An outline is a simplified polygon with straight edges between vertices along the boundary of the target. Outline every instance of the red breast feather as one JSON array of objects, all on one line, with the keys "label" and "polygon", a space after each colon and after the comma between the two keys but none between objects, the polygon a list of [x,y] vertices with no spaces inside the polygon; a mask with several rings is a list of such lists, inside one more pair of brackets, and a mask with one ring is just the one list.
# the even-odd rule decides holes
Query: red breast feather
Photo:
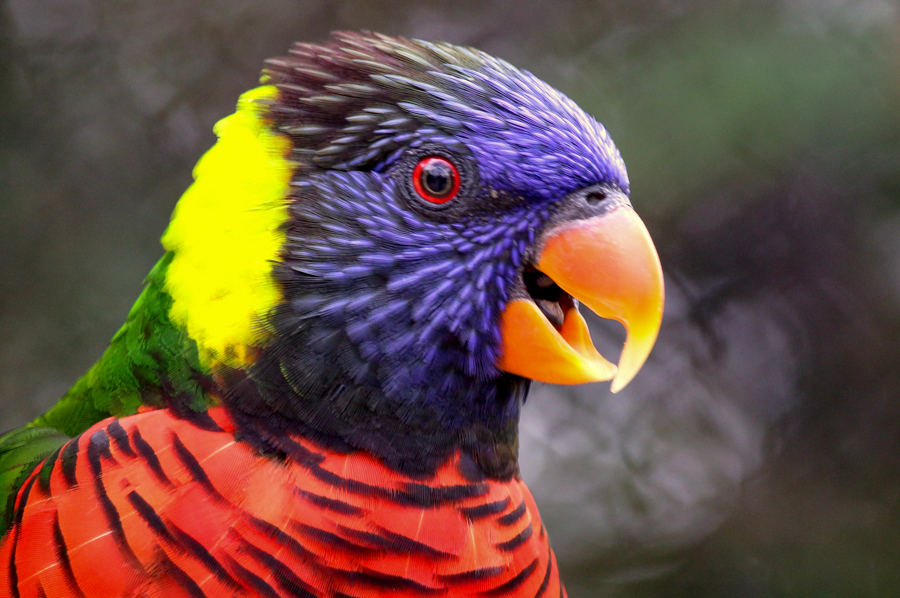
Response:
[{"label": "red breast feather", "polygon": [[564,596],[553,555],[530,493],[520,479],[472,482],[464,476],[462,459],[457,455],[428,479],[411,479],[394,472],[364,452],[345,454],[324,450],[301,438],[290,439],[288,452],[281,460],[258,454],[250,445],[235,440],[233,424],[222,409],[213,409],[209,418],[187,422],[166,411],[153,411],[118,420],[106,419],[69,443],[31,476],[18,496],[13,527],[0,548],[0,562],[8,564],[0,580],[0,595],[27,597],[209,596],[323,597],[346,598],[457,596]]}]

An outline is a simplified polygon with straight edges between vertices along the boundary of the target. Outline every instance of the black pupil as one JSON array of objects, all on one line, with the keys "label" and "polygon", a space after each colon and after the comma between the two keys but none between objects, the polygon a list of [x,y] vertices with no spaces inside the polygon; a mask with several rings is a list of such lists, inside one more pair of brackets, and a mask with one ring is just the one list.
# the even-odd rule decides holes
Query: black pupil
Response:
[{"label": "black pupil", "polygon": [[431,195],[437,197],[442,197],[447,195],[453,190],[453,172],[451,166],[447,162],[440,160],[433,160],[425,164],[421,174],[421,183],[423,188]]}]

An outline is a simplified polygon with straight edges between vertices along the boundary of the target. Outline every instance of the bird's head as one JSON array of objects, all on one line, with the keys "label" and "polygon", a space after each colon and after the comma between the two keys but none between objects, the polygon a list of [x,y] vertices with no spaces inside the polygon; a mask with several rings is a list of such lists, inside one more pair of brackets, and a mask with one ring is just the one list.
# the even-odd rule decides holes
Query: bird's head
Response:
[{"label": "bird's head", "polygon": [[[295,44],[288,56],[267,61],[263,87],[243,97],[238,113],[219,125],[220,142],[197,167],[197,181],[179,205],[163,243],[175,253],[168,277],[173,319],[185,325],[210,367],[226,371],[231,400],[246,414],[264,414],[306,431],[403,462],[437,444],[445,451],[455,445],[497,444],[496,433],[511,434],[529,379],[568,384],[612,379],[614,392],[626,384],[641,367],[655,340],[662,313],[663,291],[660,265],[647,231],[630,206],[624,161],[604,128],[563,95],[528,73],[473,49],[369,34],[337,33],[327,44]],[[628,335],[618,368],[596,353],[577,303],[624,324]]]}]

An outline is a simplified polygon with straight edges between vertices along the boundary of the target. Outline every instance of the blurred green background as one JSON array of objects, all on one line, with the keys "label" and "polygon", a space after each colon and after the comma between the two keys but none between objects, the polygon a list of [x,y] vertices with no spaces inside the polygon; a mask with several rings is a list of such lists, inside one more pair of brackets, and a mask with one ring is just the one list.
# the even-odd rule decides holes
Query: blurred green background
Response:
[{"label": "blurred green background", "polygon": [[[4,429],[21,424],[45,409],[98,357],[140,290],[141,279],[161,254],[158,239],[198,157],[213,143],[212,123],[231,112],[238,94],[255,84],[263,58],[284,53],[292,40],[321,41],[333,29],[361,29],[473,45],[528,69],[566,93],[609,128],[629,167],[633,202],[657,241],[667,278],[667,312],[657,348],[633,385],[613,397],[605,384],[569,389],[539,385],[531,396],[522,424],[522,468],[546,519],[571,596],[900,597],[900,197],[900,5],[894,0],[716,0],[358,1],[7,0],[0,2],[0,420]],[[592,322],[603,354],[616,352],[623,334],[614,325]]]}]

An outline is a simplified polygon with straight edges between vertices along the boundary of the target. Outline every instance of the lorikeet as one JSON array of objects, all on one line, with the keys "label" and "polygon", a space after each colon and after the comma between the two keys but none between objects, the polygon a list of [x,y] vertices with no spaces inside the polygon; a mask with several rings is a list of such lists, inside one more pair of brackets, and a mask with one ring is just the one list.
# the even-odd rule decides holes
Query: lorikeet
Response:
[{"label": "lorikeet", "polygon": [[[235,113],[217,124],[218,143],[202,158],[162,240],[167,252],[147,278],[145,289],[103,356],[54,407],[33,422],[0,438],[0,489],[7,499],[0,555],[0,595],[17,597],[232,596],[365,598],[379,596],[564,596],[553,554],[533,501],[517,470],[517,423],[531,380],[570,384],[611,379],[615,392],[637,374],[656,338],[663,302],[661,267],[647,231],[630,206],[626,168],[605,129],[564,96],[532,75],[477,50],[366,33],[337,33],[325,44],[296,44],[286,57],[268,60],[260,87],[242,96]],[[629,333],[617,368],[595,352],[577,302],[623,323]]]}]

